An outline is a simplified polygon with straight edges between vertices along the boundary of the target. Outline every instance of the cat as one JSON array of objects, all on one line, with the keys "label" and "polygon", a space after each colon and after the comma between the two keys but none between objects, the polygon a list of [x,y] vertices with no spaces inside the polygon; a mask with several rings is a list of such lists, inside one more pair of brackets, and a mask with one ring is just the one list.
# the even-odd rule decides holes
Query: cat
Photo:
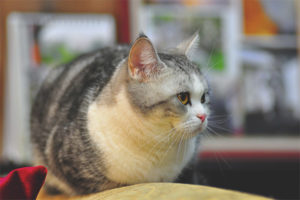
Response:
[{"label": "cat", "polygon": [[31,136],[35,160],[35,164],[40,164],[48,167],[48,173],[46,181],[46,188],[70,195],[77,195],[93,193],[109,189],[133,184],[149,182],[173,182],[192,159],[197,147],[197,136],[206,128],[210,111],[209,106],[209,89],[207,81],[197,65],[188,60],[199,40],[197,33],[173,49],[158,53],[156,49],[148,37],[141,34],[131,46],[123,46],[109,47],[81,56],[65,66],[56,68],[48,75],[40,89],[32,106],[31,121]]}]

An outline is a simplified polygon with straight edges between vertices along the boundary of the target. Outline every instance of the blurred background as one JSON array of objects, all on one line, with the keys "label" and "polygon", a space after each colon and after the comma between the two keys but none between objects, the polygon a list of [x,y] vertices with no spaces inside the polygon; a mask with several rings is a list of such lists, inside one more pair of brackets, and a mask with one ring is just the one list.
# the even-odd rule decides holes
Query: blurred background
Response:
[{"label": "blurred background", "polygon": [[199,66],[209,80],[212,90],[212,115],[209,119],[209,129],[203,134],[197,157],[196,172],[187,171],[181,178],[184,182],[195,183],[195,177],[201,177],[201,184],[259,194],[280,199],[300,199],[300,73],[299,56],[300,2],[295,0],[143,0],[0,0],[0,158],[0,176],[17,167],[30,165],[31,161],[29,117],[31,103],[42,80],[50,69],[68,62],[80,54],[106,46],[124,43],[131,44],[142,30],[153,42],[158,49],[165,49],[174,46],[197,31],[200,36],[199,46],[192,58]]}]

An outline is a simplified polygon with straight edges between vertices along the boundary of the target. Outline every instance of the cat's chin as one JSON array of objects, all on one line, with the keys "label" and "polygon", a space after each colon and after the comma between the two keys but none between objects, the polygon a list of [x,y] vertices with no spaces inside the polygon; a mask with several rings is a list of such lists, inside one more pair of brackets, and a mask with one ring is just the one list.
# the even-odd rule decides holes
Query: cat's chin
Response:
[{"label": "cat's chin", "polygon": [[202,133],[206,128],[206,126],[205,125],[201,125],[197,127],[194,129],[195,130],[190,133],[192,134],[190,135],[195,136]]}]

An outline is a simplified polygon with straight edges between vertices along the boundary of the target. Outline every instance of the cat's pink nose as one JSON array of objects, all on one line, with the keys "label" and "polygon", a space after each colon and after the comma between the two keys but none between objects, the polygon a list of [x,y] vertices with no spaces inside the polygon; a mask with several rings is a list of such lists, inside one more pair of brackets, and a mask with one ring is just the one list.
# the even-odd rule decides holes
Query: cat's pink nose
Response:
[{"label": "cat's pink nose", "polygon": [[197,116],[203,123],[205,121],[206,117],[206,115],[204,114],[197,114]]}]

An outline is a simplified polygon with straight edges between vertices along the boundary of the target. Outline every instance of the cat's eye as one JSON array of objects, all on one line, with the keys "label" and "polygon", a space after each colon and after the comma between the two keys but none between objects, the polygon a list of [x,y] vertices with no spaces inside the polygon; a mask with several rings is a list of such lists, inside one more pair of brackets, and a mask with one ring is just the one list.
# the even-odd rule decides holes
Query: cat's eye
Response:
[{"label": "cat's eye", "polygon": [[202,104],[206,102],[206,94],[204,93],[201,98],[201,102]]},{"label": "cat's eye", "polygon": [[209,96],[210,98],[209,92],[207,92],[203,93],[203,94],[200,101],[201,101],[202,104],[206,103],[204,104],[210,104],[210,100]]},{"label": "cat's eye", "polygon": [[177,94],[177,96],[180,101],[183,105],[186,105],[191,103],[190,100],[190,96],[188,92],[184,92]]}]

